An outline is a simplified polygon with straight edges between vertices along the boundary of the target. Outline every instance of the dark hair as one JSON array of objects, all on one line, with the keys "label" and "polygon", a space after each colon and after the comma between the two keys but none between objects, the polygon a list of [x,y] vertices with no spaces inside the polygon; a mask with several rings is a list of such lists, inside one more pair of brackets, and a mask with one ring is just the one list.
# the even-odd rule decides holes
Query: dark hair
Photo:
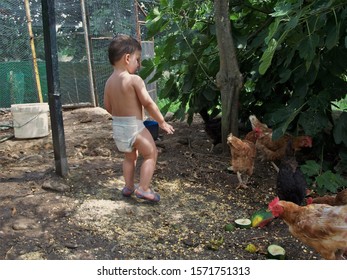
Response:
[{"label": "dark hair", "polygon": [[142,50],[141,45],[136,39],[128,35],[120,34],[113,38],[113,39],[110,44],[108,49],[108,53],[109,61],[113,66],[115,62],[119,61],[124,54],[132,54],[136,52],[136,51],[140,51]]}]

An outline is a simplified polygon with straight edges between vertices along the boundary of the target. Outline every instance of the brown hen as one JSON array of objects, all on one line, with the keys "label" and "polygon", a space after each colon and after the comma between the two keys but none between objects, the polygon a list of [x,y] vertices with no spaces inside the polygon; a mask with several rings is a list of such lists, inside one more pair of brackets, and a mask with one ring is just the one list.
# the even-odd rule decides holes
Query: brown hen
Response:
[{"label": "brown hen", "polygon": [[280,217],[288,225],[290,233],[302,242],[316,250],[324,259],[346,259],[347,251],[347,205],[341,206],[332,206],[324,204],[312,204],[305,206],[299,206],[294,203],[281,200],[277,197],[269,204],[269,209],[272,213],[274,217]]},{"label": "brown hen", "polygon": [[345,189],[335,194],[337,195],[326,195],[321,197],[317,197],[312,199],[309,201],[310,203],[319,204],[327,204],[333,206],[347,205],[347,189]]},{"label": "brown hen", "polygon": [[272,129],[265,124],[260,122],[255,115],[251,115],[249,118],[252,125],[252,129],[256,128],[262,131],[263,135],[257,139],[256,143],[256,147],[258,152],[261,159],[262,160],[270,161],[278,173],[279,170],[277,166],[274,162],[281,160],[285,157],[286,153],[286,148],[290,140],[292,142],[292,146],[294,153],[300,150],[305,147],[312,147],[312,138],[309,136],[293,136],[289,134],[285,134],[277,140],[272,140]]},{"label": "brown hen", "polygon": [[[260,134],[257,129],[248,133],[243,140],[235,136],[230,133],[227,139],[227,142],[230,147],[231,155],[231,161],[232,171],[236,172],[239,183],[238,187],[242,186],[243,187],[247,187],[247,183],[250,177],[253,173],[254,167],[254,162],[256,155],[256,148],[255,143]],[[243,181],[241,175],[246,175],[246,179]]]},{"label": "brown hen", "polygon": [[268,127],[265,123],[260,122],[256,116],[254,115],[250,115],[249,118],[250,121],[252,126],[252,129],[255,130],[256,128],[260,130],[264,133],[267,134],[272,133],[272,129]]},{"label": "brown hen", "polygon": [[283,159],[286,153],[286,148],[289,141],[291,141],[294,152],[298,151],[305,147],[312,147],[312,138],[309,136],[294,136],[287,134],[283,135],[283,136],[276,140],[272,140],[272,134],[266,134],[259,138],[256,143],[256,146],[260,154],[260,157],[264,160],[270,161],[274,161]]}]

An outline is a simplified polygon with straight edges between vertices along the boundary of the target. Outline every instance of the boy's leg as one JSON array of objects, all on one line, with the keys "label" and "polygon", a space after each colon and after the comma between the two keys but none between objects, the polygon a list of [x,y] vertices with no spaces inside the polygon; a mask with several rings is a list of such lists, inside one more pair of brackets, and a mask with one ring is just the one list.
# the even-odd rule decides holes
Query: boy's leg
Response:
[{"label": "boy's leg", "polygon": [[125,155],[123,163],[123,174],[125,182],[125,186],[130,189],[133,189],[134,187],[134,177],[136,165],[138,154],[135,148],[132,152],[123,154]]},{"label": "boy's leg", "polygon": [[146,192],[150,190],[150,185],[156,165],[157,157],[158,152],[155,143],[151,134],[147,129],[143,129],[139,135],[138,135],[136,140],[134,146],[142,156],[143,160],[140,171],[140,177],[139,188]]}]

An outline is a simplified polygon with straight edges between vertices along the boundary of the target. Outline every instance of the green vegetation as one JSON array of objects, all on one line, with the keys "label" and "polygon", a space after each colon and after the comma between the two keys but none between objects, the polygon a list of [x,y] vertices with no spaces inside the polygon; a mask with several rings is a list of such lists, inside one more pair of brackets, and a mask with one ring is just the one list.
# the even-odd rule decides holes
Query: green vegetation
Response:
[{"label": "green vegetation", "polygon": [[175,112],[177,111],[179,107],[179,103],[177,102],[172,103],[169,99],[158,99],[157,104],[160,110],[166,112]]},{"label": "green vegetation", "polygon": [[[347,52],[347,8],[343,0],[329,1],[322,0],[314,1],[293,0],[289,1],[267,1],[253,0],[245,1],[231,0],[230,5],[230,17],[240,70],[244,77],[244,85],[239,104],[240,120],[246,122],[251,113],[256,115],[274,129],[274,138],[278,138],[286,132],[294,134],[305,134],[313,136],[312,160],[320,166],[320,175],[327,171],[331,171],[327,181],[333,181],[332,176],[340,176],[347,166],[347,112],[335,113],[332,106],[338,104],[344,111],[346,98]],[[159,97],[177,104],[176,117],[182,119],[188,114],[188,122],[192,122],[192,115],[207,107],[213,116],[220,112],[220,93],[214,79],[219,69],[219,57],[216,38],[213,1],[159,0],[156,8],[151,11],[147,19],[148,35],[156,37],[156,58],[143,63],[145,69],[141,74],[145,76],[155,69],[156,73],[153,79],[159,82]],[[346,181],[334,180],[341,187],[346,187]],[[322,184],[324,191],[329,190],[326,184]]]},{"label": "green vegetation", "polygon": [[334,102],[333,103],[332,110],[347,111],[347,95],[346,97],[338,101]]}]

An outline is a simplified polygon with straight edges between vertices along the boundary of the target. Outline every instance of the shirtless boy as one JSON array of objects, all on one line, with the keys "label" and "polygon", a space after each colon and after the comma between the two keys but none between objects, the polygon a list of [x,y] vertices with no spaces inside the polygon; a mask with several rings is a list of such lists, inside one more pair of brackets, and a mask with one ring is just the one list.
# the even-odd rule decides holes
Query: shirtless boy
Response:
[{"label": "shirtless boy", "polygon": [[[169,134],[173,134],[174,130],[172,126],[165,121],[159,109],[150,96],[141,77],[135,74],[140,66],[141,50],[141,45],[137,40],[127,35],[118,35],[112,41],[109,46],[108,51],[109,60],[115,70],[108,79],[105,85],[104,96],[104,105],[106,110],[112,115],[113,135],[117,147],[119,151],[124,152],[123,170],[123,174],[125,181],[125,186],[122,190],[123,196],[129,197],[134,193],[139,198],[151,201],[157,202],[161,199],[159,194],[150,189],[150,185],[155,168],[158,154],[154,140],[148,129],[146,129],[143,123],[144,109],[149,113],[152,118],[158,122],[160,128]],[[139,152],[143,156],[143,161],[140,171],[140,181],[138,187],[135,188],[134,175]]]}]

